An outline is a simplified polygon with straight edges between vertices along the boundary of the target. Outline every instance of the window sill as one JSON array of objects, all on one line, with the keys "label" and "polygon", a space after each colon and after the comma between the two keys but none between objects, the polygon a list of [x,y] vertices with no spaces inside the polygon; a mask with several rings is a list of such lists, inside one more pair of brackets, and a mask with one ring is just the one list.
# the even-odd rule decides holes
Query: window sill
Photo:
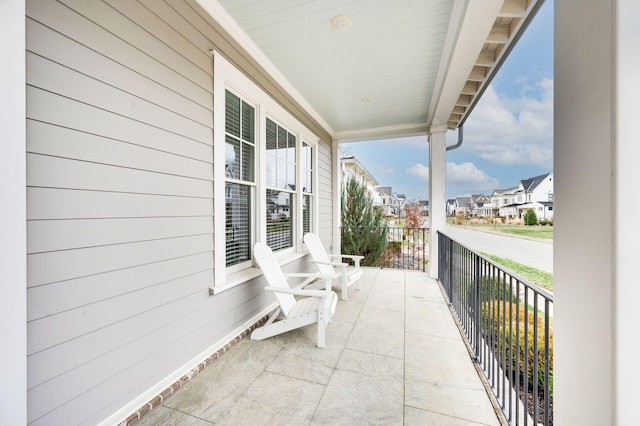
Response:
[{"label": "window sill", "polygon": [[[226,278],[225,283],[218,286],[209,287],[209,294],[211,295],[218,294],[262,275],[261,269],[257,267],[252,267],[227,275]],[[307,256],[308,252],[304,251],[305,252],[294,252],[281,255],[277,257],[278,264],[282,267],[290,263]]]}]

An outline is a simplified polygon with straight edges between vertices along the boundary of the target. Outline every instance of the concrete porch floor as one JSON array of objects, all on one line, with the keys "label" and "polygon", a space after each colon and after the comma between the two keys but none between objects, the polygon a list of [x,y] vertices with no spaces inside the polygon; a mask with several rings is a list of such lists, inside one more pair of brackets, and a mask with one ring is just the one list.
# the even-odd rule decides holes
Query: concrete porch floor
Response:
[{"label": "concrete porch floor", "polygon": [[421,272],[366,268],[360,291],[350,288],[348,301],[339,300],[333,320],[327,327],[326,348],[316,348],[316,326],[310,326],[262,341],[243,340],[195,377],[179,391],[144,416],[136,425],[378,425],[501,425],[499,420],[436,282]]}]

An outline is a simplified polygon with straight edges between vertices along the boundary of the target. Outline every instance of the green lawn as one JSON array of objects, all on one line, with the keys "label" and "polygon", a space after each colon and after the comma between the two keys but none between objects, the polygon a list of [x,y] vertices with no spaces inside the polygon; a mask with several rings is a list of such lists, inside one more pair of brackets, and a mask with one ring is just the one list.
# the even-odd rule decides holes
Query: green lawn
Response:
[{"label": "green lawn", "polygon": [[509,270],[537,285],[550,291],[553,291],[553,274],[531,267],[521,264],[511,260],[488,254],[482,252],[482,255],[490,259]]},{"label": "green lawn", "polygon": [[[522,237],[533,238],[548,240],[553,240],[553,226],[546,225],[544,226],[538,225],[532,226],[501,224],[471,224],[468,220],[462,225],[456,225],[484,231],[508,234]],[[447,218],[447,224],[453,224],[453,218]]]}]

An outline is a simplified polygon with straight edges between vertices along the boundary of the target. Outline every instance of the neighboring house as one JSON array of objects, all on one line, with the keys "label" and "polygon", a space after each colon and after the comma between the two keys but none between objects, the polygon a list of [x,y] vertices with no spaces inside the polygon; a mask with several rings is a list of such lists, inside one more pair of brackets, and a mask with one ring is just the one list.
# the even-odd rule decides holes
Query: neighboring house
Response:
[{"label": "neighboring house", "polygon": [[518,217],[518,212],[515,201],[515,194],[518,188],[517,186],[512,188],[494,190],[491,196],[491,205],[494,212],[497,210],[499,217],[512,218]]},{"label": "neighboring house", "polygon": [[427,200],[420,200],[419,199],[418,204],[420,208],[420,212],[422,216],[428,216],[429,212],[429,201]]},{"label": "neighboring house", "polygon": [[472,209],[471,198],[470,196],[466,196],[462,197],[457,197],[456,200],[455,212],[455,216],[462,216],[466,218],[470,217],[472,213]]},{"label": "neighboring house", "polygon": [[385,216],[391,216],[397,214],[394,208],[393,198],[392,187],[383,187],[379,186],[375,189],[377,189],[379,202],[378,204],[381,208],[382,212]]},{"label": "neighboring house", "polygon": [[375,205],[378,206],[382,204],[381,196],[377,189],[378,185],[378,182],[374,176],[353,156],[349,156],[340,158],[341,181],[343,185],[350,179],[355,179],[360,183],[364,183]]},{"label": "neighboring house", "polygon": [[517,205],[519,212],[519,217],[524,217],[527,210],[532,209],[536,214],[538,220],[553,220],[553,202],[541,201],[534,201],[526,203]]},{"label": "neighboring house", "polygon": [[493,213],[491,205],[491,198],[481,194],[477,195],[472,195],[470,200],[471,206],[472,216],[481,217],[492,217]]},{"label": "neighboring house", "polygon": [[[553,173],[549,173],[538,176],[521,180],[518,186],[511,188],[494,190],[489,203],[492,211],[492,217],[497,213],[499,217],[512,218],[522,217],[524,211],[529,208],[534,208],[539,219],[548,218],[553,218]],[[535,204],[528,204],[534,202],[546,204]]]},{"label": "neighboring house", "polygon": [[449,216],[455,216],[455,211],[457,203],[456,204],[456,199],[448,199],[446,202],[446,215]]},{"label": "neighboring house", "polygon": [[516,203],[524,203],[536,201],[553,201],[553,173],[548,173],[538,176],[521,180],[516,193]]},{"label": "neighboring house", "polygon": [[405,194],[401,193],[397,193],[396,195],[398,210],[398,214],[401,218],[406,216],[404,209],[405,205],[406,205],[407,201]]}]

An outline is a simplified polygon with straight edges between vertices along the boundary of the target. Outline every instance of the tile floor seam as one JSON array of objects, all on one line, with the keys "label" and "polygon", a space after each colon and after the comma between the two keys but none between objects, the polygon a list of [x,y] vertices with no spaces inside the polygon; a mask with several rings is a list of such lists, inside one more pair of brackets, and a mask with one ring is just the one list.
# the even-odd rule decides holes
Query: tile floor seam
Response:
[{"label": "tile floor seam", "polygon": [[[362,312],[363,308],[367,301],[369,297],[377,279],[378,275],[378,270],[375,275],[372,279],[372,284],[363,300],[362,305],[359,310],[355,320],[351,326],[351,329],[343,347],[342,348],[336,362],[336,365],[333,367],[323,391],[320,397],[310,421],[309,424],[313,423],[316,417],[318,410],[323,399],[330,382],[334,375],[347,347],[349,341],[352,335],[359,318]],[[362,291],[362,288],[359,289]]]},{"label": "tile floor seam", "polygon": [[407,407],[421,411],[435,413],[439,415],[454,419],[458,419],[476,425],[491,426],[490,424],[479,422],[475,420],[449,414],[439,411],[421,408],[416,406],[411,405],[407,405]]},{"label": "tile floor seam", "polygon": [[186,416],[197,419],[203,421],[212,425],[215,425],[216,423],[212,421],[206,419],[189,413],[176,408],[170,407],[163,404],[160,406],[162,407],[169,410],[180,413]]}]

